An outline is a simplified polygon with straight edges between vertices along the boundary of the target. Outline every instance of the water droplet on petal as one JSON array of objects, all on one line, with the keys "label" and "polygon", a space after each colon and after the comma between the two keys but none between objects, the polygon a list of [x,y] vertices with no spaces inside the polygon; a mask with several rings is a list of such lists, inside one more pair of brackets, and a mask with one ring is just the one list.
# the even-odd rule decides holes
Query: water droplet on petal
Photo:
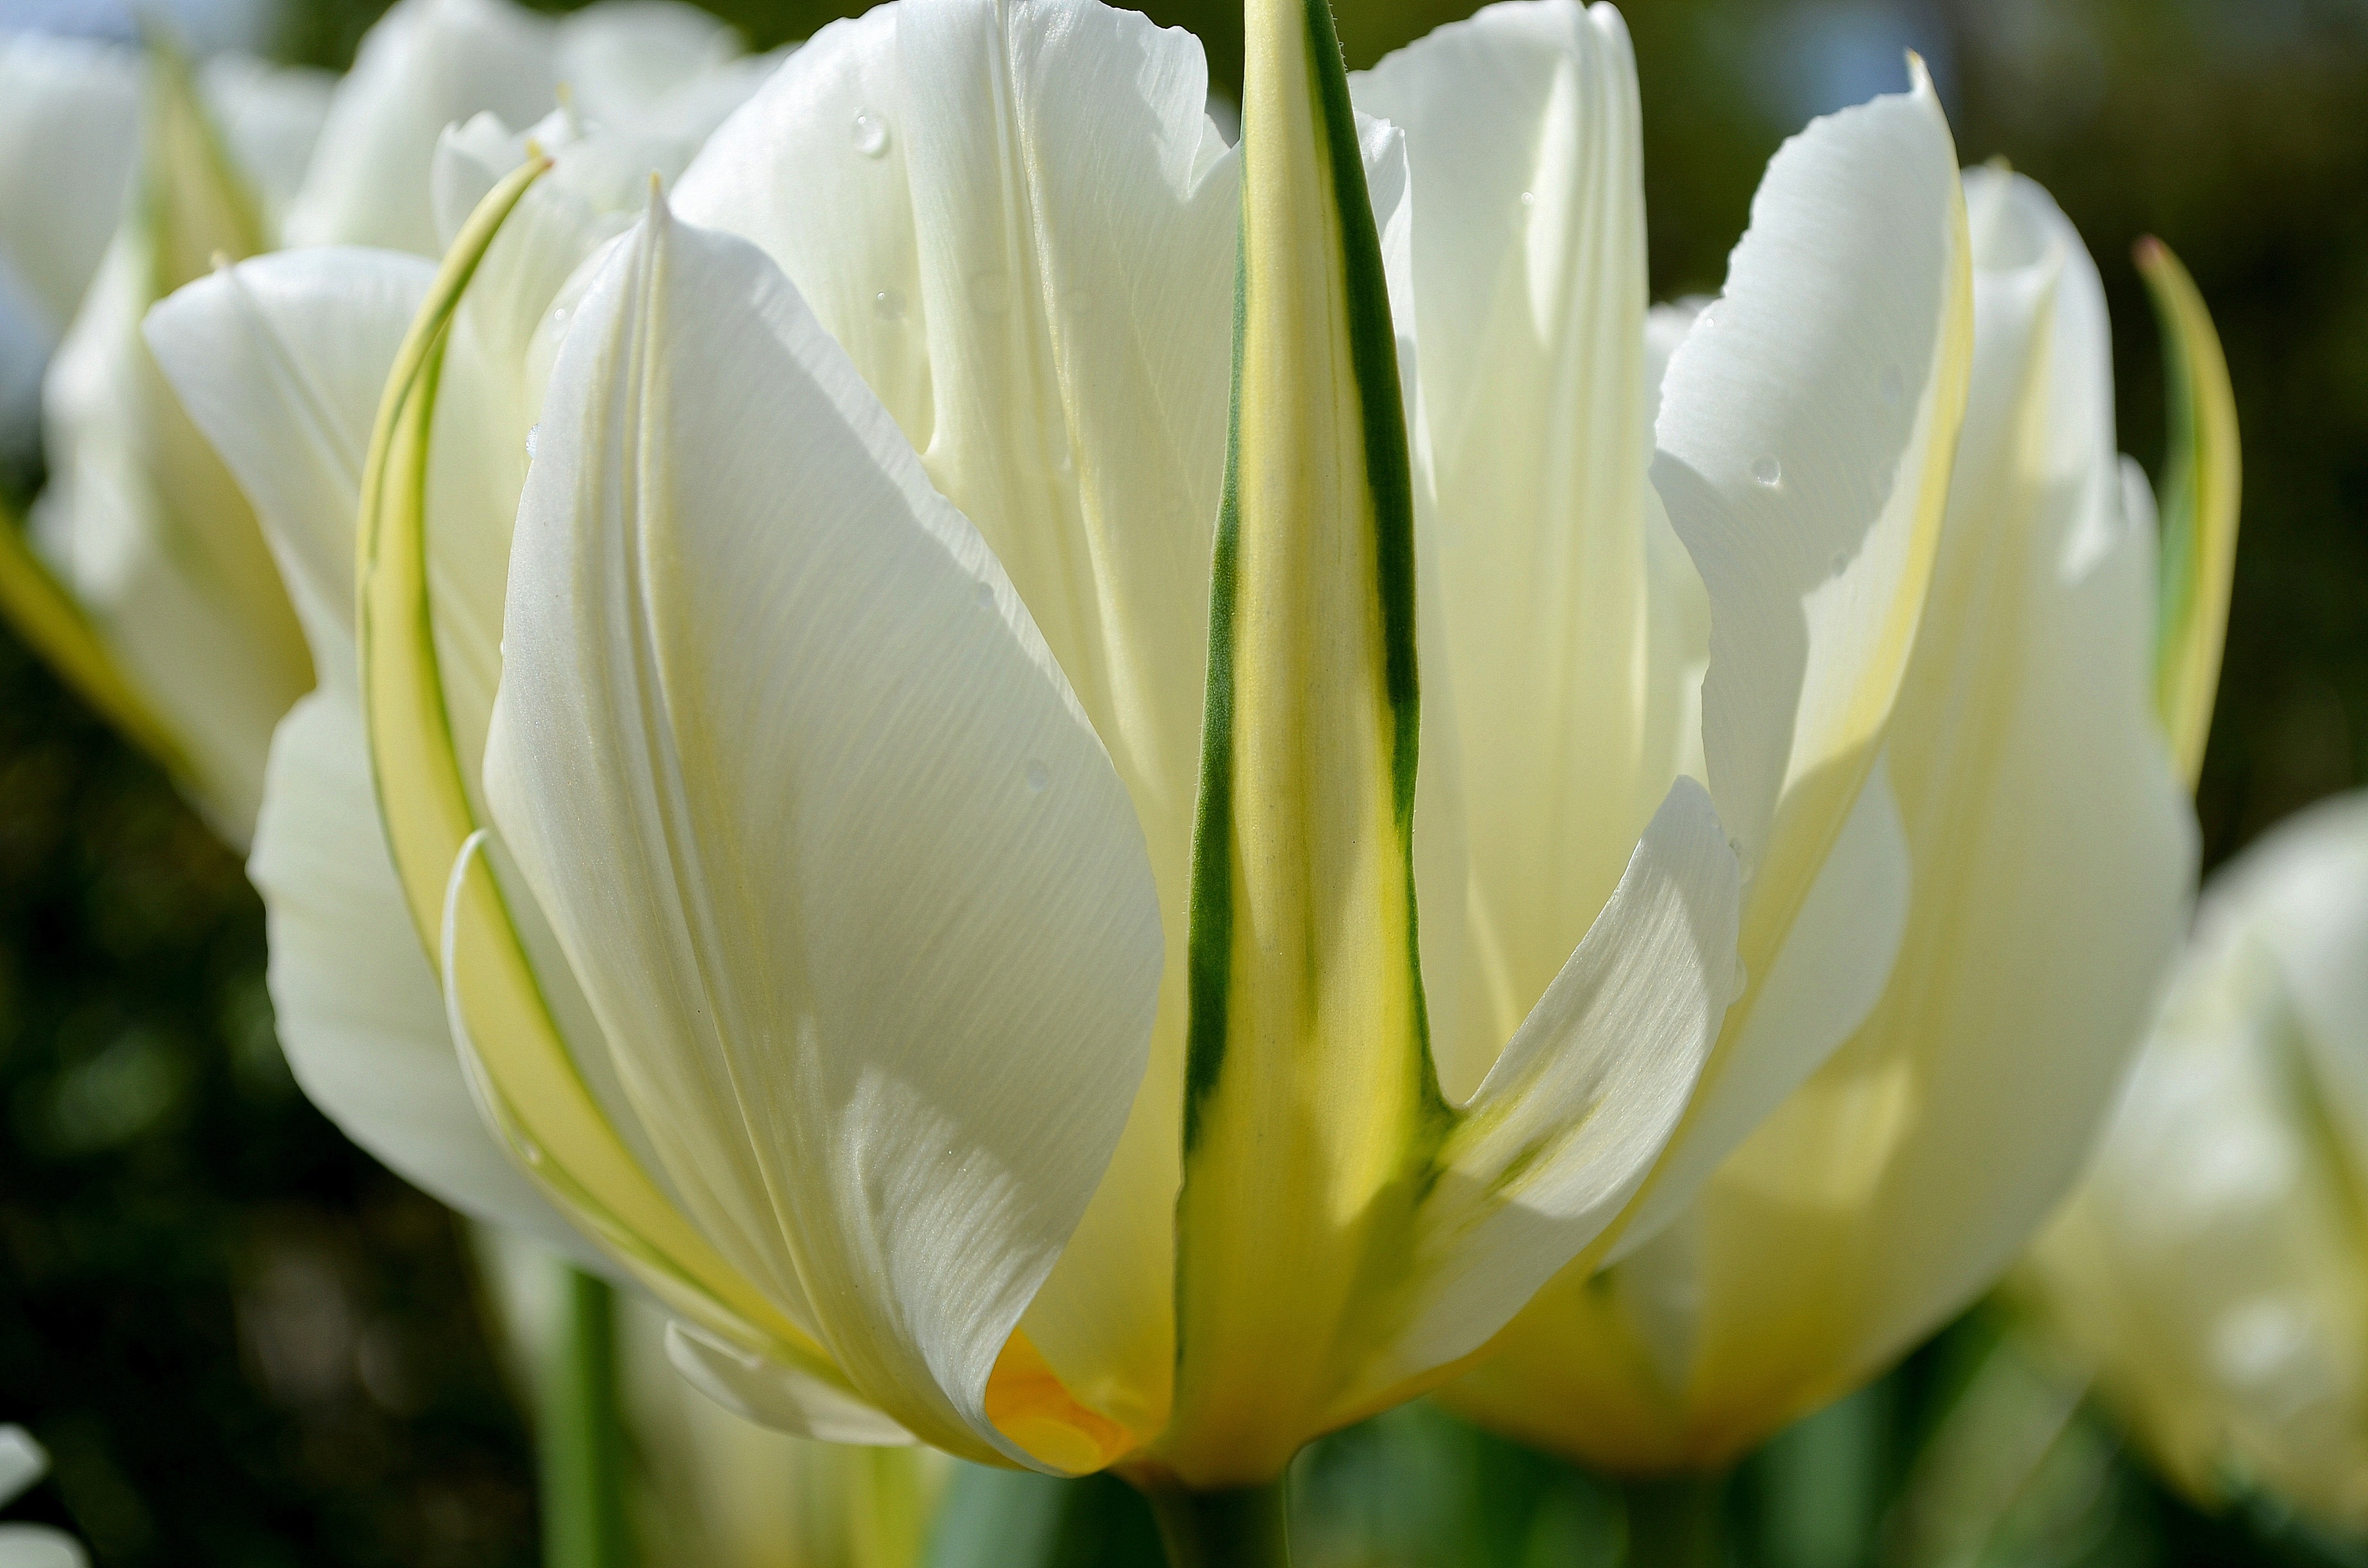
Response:
[{"label": "water droplet on petal", "polygon": [[1524,208],[1532,208],[1536,203],[1537,198],[1535,192],[1531,190],[1523,190],[1519,197],[1520,204]]},{"label": "water droplet on petal", "polygon": [[568,307],[562,305],[554,308],[551,318],[555,324],[564,324],[569,317],[570,312]]},{"label": "water droplet on petal", "polygon": [[530,461],[536,455],[539,433],[539,423],[530,426],[525,439],[525,450]]},{"label": "water droplet on petal", "polygon": [[995,607],[995,593],[991,585],[982,581],[975,585],[975,596],[980,608],[991,609]]},{"label": "water droplet on petal", "polygon": [[852,144],[858,153],[869,158],[880,158],[886,153],[890,140],[889,126],[883,119],[866,110],[858,112],[854,118],[850,133]]},{"label": "water droplet on petal", "polygon": [[1026,779],[1029,790],[1033,793],[1042,793],[1049,788],[1049,771],[1041,760],[1030,759],[1026,766]]},{"label": "water droplet on petal", "polygon": [[1763,486],[1771,488],[1780,484],[1782,477],[1782,466],[1778,459],[1772,455],[1762,455],[1751,463],[1750,473],[1754,481]]},{"label": "water droplet on petal", "polygon": [[999,315],[1008,305],[1008,289],[1004,274],[991,269],[976,273],[970,281],[970,290],[973,304],[980,312],[986,315]]},{"label": "water droplet on petal", "polygon": [[528,1164],[531,1166],[539,1167],[545,1164],[547,1156],[543,1149],[538,1144],[522,1142],[521,1150]]},{"label": "water droplet on petal", "polygon": [[1880,378],[1879,388],[1880,396],[1886,406],[1898,406],[1905,394],[1904,376],[1897,367],[1884,369]]},{"label": "water droplet on petal", "polygon": [[873,312],[881,320],[894,322],[903,319],[906,303],[905,295],[895,288],[882,289],[873,296],[872,304]]}]

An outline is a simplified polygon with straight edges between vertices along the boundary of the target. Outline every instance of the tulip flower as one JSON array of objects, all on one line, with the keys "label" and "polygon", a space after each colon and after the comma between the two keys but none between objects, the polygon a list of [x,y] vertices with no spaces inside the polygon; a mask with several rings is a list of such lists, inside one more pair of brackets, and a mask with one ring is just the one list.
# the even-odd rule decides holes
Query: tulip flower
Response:
[{"label": "tulip flower", "polygon": [[2316,806],[2279,827],[2215,876],[2200,904],[2195,932],[2082,1182],[2037,1244],[2019,1283],[2042,1328],[2091,1373],[2100,1392],[2180,1487],[2206,1506],[2225,1502],[2234,1488],[2266,1492],[2340,1529],[2368,1526],[2368,1255],[2359,1218],[2368,1192],[2368,797],[2356,794]]},{"label": "tulip flower", "polygon": [[[46,385],[50,486],[35,506],[30,552],[13,526],[0,532],[0,598],[21,631],[110,717],[167,766],[223,838],[244,847],[252,834],[273,726],[315,679],[306,644],[265,540],[241,492],[159,380],[139,329],[149,305],[211,268],[282,244],[388,244],[439,255],[428,169],[446,122],[490,108],[530,119],[549,110],[560,82],[574,84],[576,113],[652,117],[693,143],[754,82],[720,67],[736,48],[729,29],[685,6],[598,6],[556,24],[498,0],[406,0],[370,32],[355,72],[331,93],[325,78],[221,56],[194,70],[162,44],[150,50],[142,113],[125,113],[135,90],[129,57],[58,42],[10,41],[4,69],[27,77],[26,121],[0,120],[0,133],[32,153],[60,137],[73,156],[28,158],[1,178],[35,182],[39,198],[9,205],[6,256],[24,256],[54,317],[71,306],[92,236],[113,235]],[[138,122],[136,195],[119,229],[117,206]]]},{"label": "tulip flower", "polygon": [[312,680],[304,648],[264,544],[233,484],[159,381],[138,335],[147,305],[206,269],[213,256],[244,256],[265,247],[324,108],[324,87],[313,73],[283,73],[224,57],[198,72],[161,42],[149,48],[132,201],[120,229],[105,185],[82,198],[100,203],[114,234],[48,375],[45,390],[50,483],[30,519],[37,560],[12,522],[0,535],[6,602],[20,629],[131,733],[171,766],[215,829],[244,844],[261,790],[261,755],[276,718]]},{"label": "tulip flower", "polygon": [[[470,1082],[524,1172],[675,1311],[677,1362],[723,1400],[784,1426],[1070,1472],[1113,1464],[1167,1500],[1179,1537],[1271,1525],[1270,1481],[1302,1441],[1443,1379],[1570,1257],[1606,1244],[1712,1059],[1719,1116],[1668,1147],[1705,1170],[1784,1070],[1720,1028],[1751,957],[1804,916],[1827,860],[1882,855],[1881,818],[1857,811],[1921,603],[1969,357],[1969,289],[1953,151],[1928,86],[1818,128],[1767,189],[1726,354],[1672,395],[1671,506],[1645,483],[1648,387],[1633,69],[1616,15],[1551,3],[1492,9],[1482,51],[1441,47],[1355,86],[1407,127],[1356,119],[1322,7],[1256,6],[1241,150],[1213,133],[1198,45],[1102,6],[906,0],[818,34],[701,151],[667,200],[571,283],[609,231],[565,152],[495,185],[431,288],[388,258],[302,253],[243,268],[171,301],[151,328],[167,371],[308,574],[327,607],[345,533],[334,505],[368,420],[349,394],[418,305],[363,469],[360,700],[323,688],[282,727],[262,833],[284,986],[378,1018],[320,1053],[427,1067],[414,1002],[351,983],[405,912],[441,960]],[[1683,627],[1714,625],[1699,783],[1683,776],[1694,709]],[[405,1135],[462,1183],[479,1158],[424,1116]],[[1543,909],[1521,881],[1543,858],[1597,881]],[[352,858],[382,809],[390,899]],[[1423,108],[1486,100],[1496,138]],[[1624,763],[1559,717],[1599,712]],[[1547,669],[1564,695],[1517,698]]]},{"label": "tulip flower", "polygon": [[[2178,426],[2158,592],[2155,511],[2143,474],[2115,453],[2107,326],[2100,284],[2078,236],[2037,185],[1998,170],[1965,175],[1974,244],[1976,356],[1931,586],[1877,776],[1889,786],[1907,857],[1906,922],[1870,1011],[1861,1003],[1847,1040],[1733,1151],[1675,1221],[1600,1277],[1566,1272],[1498,1339],[1497,1357],[1445,1394],[1452,1407],[1504,1432],[1617,1472],[1717,1469],[1785,1424],[1872,1376],[1990,1284],[2071,1181],[2184,927],[2196,847],[2179,773],[2193,778],[2215,684],[2235,524],[2235,429],[2217,345],[2184,276],[2158,247],[2142,258],[2166,298]],[[1677,347],[1665,381],[1662,442],[1668,443],[1678,390],[1723,336],[1737,278],[1694,323],[1661,318]],[[1851,955],[1802,944],[1780,958],[1769,992],[1840,972]]]}]

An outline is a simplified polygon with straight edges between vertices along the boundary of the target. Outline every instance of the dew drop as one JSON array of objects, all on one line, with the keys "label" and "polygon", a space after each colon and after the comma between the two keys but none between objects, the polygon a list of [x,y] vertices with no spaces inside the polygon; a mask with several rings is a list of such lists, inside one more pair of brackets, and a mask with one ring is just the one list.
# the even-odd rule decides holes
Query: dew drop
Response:
[{"label": "dew drop", "polygon": [[545,1164],[547,1156],[543,1149],[538,1144],[530,1142],[522,1142],[522,1153],[529,1165],[539,1167]]},{"label": "dew drop", "polygon": [[1531,190],[1523,190],[1519,197],[1520,203],[1524,209],[1535,207],[1537,199],[1535,192]]},{"label": "dew drop", "polygon": [[874,159],[883,156],[889,147],[890,134],[887,121],[865,109],[857,113],[851,126],[851,142],[857,152],[864,156]]},{"label": "dew drop", "polygon": [[1042,793],[1049,788],[1049,771],[1041,760],[1031,759],[1027,764],[1025,775],[1028,788],[1031,793]]},{"label": "dew drop", "polygon": [[525,448],[528,458],[532,460],[536,455],[539,433],[539,423],[530,427],[525,437]]},{"label": "dew drop", "polygon": [[894,322],[903,319],[905,308],[905,297],[899,290],[891,288],[879,290],[872,298],[872,309],[875,316],[883,321]]},{"label": "dew drop", "polygon": [[980,608],[993,609],[995,603],[995,596],[993,586],[985,582],[981,582],[976,585],[974,592]]},{"label": "dew drop", "polygon": [[564,305],[554,307],[552,315],[552,319],[554,324],[564,324],[568,319],[570,315],[569,308]]},{"label": "dew drop", "polygon": [[1765,487],[1772,488],[1780,484],[1782,477],[1782,466],[1778,459],[1772,455],[1762,455],[1751,463],[1750,473],[1754,481]]},{"label": "dew drop", "polygon": [[970,279],[970,290],[973,304],[982,314],[996,315],[1002,313],[1008,304],[1008,288],[1003,272],[990,269],[977,273]]},{"label": "dew drop", "polygon": [[1898,406],[1905,394],[1904,376],[1896,367],[1884,369],[1880,378],[1879,388],[1880,396],[1886,406]]}]

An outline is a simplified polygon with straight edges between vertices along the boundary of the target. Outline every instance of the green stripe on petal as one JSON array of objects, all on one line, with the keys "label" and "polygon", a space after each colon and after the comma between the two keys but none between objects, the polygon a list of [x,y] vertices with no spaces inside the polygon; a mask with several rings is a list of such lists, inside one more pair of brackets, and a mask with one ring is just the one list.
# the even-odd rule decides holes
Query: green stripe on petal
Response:
[{"label": "green stripe on petal", "polygon": [[1324,0],[1252,0],[1243,141],[1244,187],[1233,415],[1212,583],[1210,672],[1192,894],[1184,1183],[1178,1204],[1178,1379],[1175,1418],[1159,1457],[1193,1486],[1265,1482],[1310,1435],[1383,1327],[1361,1321],[1395,1280],[1436,1150],[1451,1120],[1430,1063],[1416,938],[1411,837],[1417,722],[1411,489],[1394,325],[1339,47]]},{"label": "green stripe on petal", "polygon": [[449,328],[463,294],[505,221],[550,160],[533,158],[486,196],[454,243],[399,353],[381,403],[363,478],[359,553],[361,685],[381,819],[413,921],[444,980],[452,1035],[481,1106],[508,1148],[548,1196],[585,1231],[598,1239],[675,1312],[741,1350],[846,1389],[846,1381],[824,1352],[721,1256],[640,1165],[589,1089],[554,1021],[484,852],[485,839],[470,804],[445,700],[432,630],[426,544],[426,484],[438,374]]},{"label": "green stripe on petal", "polygon": [[2157,310],[2163,339],[2169,445],[2161,501],[2160,602],[2155,678],[2157,709],[2182,776],[2192,785],[2199,775],[2215,699],[2231,587],[2241,495],[2239,437],[2235,404],[2224,353],[2203,301],[2187,271],[2165,244],[2149,238],[2138,245],[2135,258]]}]

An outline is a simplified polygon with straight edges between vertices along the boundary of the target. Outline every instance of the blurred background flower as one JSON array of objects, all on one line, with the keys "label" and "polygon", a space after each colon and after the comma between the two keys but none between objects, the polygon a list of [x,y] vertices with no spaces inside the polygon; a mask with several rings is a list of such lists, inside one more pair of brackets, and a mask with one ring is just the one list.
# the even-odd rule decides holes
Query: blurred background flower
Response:
[{"label": "blurred background flower", "polygon": [[[298,1094],[271,1036],[259,910],[238,868],[151,764],[125,745],[12,638],[0,636],[0,1395],[51,1452],[51,1478],[8,1515],[73,1527],[102,1564],[526,1564],[535,1556],[532,1462],[450,1217],[353,1149]],[[2368,6],[2329,0],[1631,0],[1644,119],[1654,297],[1714,290],[1769,153],[1805,117],[1900,85],[1903,44],[1929,60],[1966,162],[2002,155],[2049,189],[2096,255],[2110,309],[2122,442],[2160,474],[2163,367],[2128,247],[2143,233],[2165,237],[2193,270],[2226,343],[2247,435],[2245,523],[2219,706],[2197,800],[2208,869],[2312,801],[2368,781]],[[2157,1483],[2104,1404],[2089,1403],[2008,1320],[1985,1308],[1945,1330],[1882,1381],[1793,1426],[1745,1460],[1710,1504],[1737,1551],[1768,1564],[2346,1562],[2361,1550],[2261,1490],[2224,1491],[2213,1515]],[[1319,1444],[1297,1472],[1303,1566],[1645,1561],[1661,1519],[1705,1500],[1616,1488],[1417,1406]],[[971,1528],[932,1547],[934,1562],[1155,1562],[1145,1522],[1118,1483],[1055,1491],[1039,1479],[962,1471],[948,1494]],[[378,0],[284,0],[279,7],[150,6],[193,47],[255,42],[280,63],[347,68]],[[1357,0],[1339,19],[1355,66],[1469,9],[1463,0]],[[133,8],[106,0],[11,0],[0,29],[62,28],[122,44]],[[1228,0],[1161,0],[1153,14],[1203,36],[1221,90],[1239,78],[1240,10]],[[760,50],[803,36],[837,10],[799,0],[716,0],[711,6]],[[38,457],[24,449],[0,482],[18,509],[39,486]]]}]

